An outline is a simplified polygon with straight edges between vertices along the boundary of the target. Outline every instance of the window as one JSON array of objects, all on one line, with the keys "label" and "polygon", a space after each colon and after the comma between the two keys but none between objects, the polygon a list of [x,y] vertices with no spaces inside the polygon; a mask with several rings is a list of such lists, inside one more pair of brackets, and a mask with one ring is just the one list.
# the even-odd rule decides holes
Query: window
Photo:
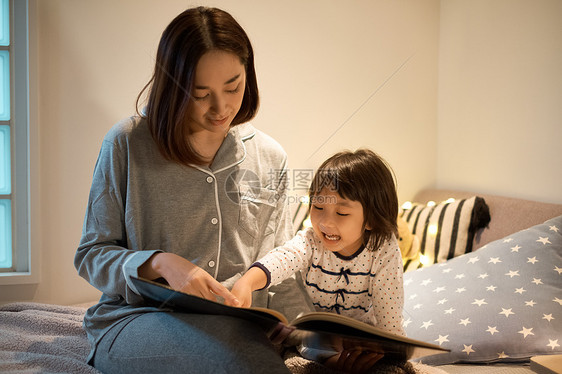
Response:
[{"label": "window", "polygon": [[4,278],[11,275],[23,275],[31,273],[29,239],[29,159],[28,155],[29,151],[29,104],[28,17],[28,0],[0,0],[0,276]]},{"label": "window", "polygon": [[0,269],[12,269],[12,230],[11,219],[12,215],[11,208],[11,202],[12,198],[11,189],[11,163],[10,108],[11,104],[10,89],[10,66],[9,62],[10,58],[10,23],[9,0],[1,0],[0,11],[0,124],[0,235]]}]

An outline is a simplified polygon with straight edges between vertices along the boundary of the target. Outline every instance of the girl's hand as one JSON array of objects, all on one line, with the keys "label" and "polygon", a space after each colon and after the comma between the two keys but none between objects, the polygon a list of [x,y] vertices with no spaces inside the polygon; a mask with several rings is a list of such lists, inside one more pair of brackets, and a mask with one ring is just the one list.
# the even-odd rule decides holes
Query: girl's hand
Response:
[{"label": "girl's hand", "polygon": [[224,298],[226,304],[230,305],[239,306],[239,302],[235,296],[225,287],[204,270],[182,257],[171,253],[157,253],[139,268],[139,276],[149,279],[164,278],[173,289],[214,301],[217,301],[217,296]]},{"label": "girl's hand", "polygon": [[236,282],[232,288],[231,292],[238,300],[240,304],[236,306],[245,307],[250,307],[252,303],[252,294],[253,290],[252,290],[251,286],[247,280],[247,278],[242,277]]},{"label": "girl's hand", "polygon": [[232,289],[232,293],[239,299],[240,305],[236,305],[234,306],[250,307],[252,302],[252,292],[256,290],[261,289],[265,287],[267,282],[267,276],[265,272],[258,267],[251,267],[234,285]]},{"label": "girl's hand", "polygon": [[368,351],[363,351],[359,349],[343,350],[340,354],[333,356],[326,360],[325,365],[340,371],[351,373],[365,373],[374,366],[376,362],[380,360],[384,355],[380,353]]}]

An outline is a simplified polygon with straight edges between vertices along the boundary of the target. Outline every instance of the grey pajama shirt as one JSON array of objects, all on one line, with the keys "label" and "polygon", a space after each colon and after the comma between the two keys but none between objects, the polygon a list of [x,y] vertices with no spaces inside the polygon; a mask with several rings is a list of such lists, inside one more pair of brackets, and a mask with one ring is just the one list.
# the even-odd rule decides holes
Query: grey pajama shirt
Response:
[{"label": "grey pajama shirt", "polygon": [[[117,341],[125,348],[134,335],[124,333],[149,315],[163,314],[157,308],[145,306],[130,281],[130,276],[137,276],[139,267],[157,252],[169,252],[182,256],[200,267],[229,288],[251,264],[267,252],[291,237],[292,227],[285,197],[287,162],[286,153],[276,141],[248,124],[232,127],[209,167],[188,167],[165,160],[160,154],[144,119],[131,117],[115,125],[105,136],[96,164],[80,243],[75,256],[75,265],[80,275],[103,293],[99,303],[87,311],[83,322],[93,349],[88,360],[98,362],[100,355],[96,351],[99,342],[108,336],[116,341],[107,343],[114,351],[102,355],[120,359]],[[291,318],[300,312],[308,310],[306,297],[294,279],[271,292],[263,291],[254,295],[254,305],[277,308]],[[193,372],[211,372],[209,367],[200,365],[205,362],[220,372],[221,368],[211,361],[214,354],[211,349],[207,357],[198,357],[198,363],[174,363],[168,358],[161,363],[178,366],[169,370],[189,369]],[[157,362],[148,353],[141,353],[126,358],[122,367],[132,370],[149,369],[150,361]],[[231,336],[224,338],[230,323],[203,315],[203,320],[214,326],[222,323],[224,332],[216,332],[227,345],[236,345]],[[157,338],[153,337],[155,346],[165,344],[176,335],[163,327]],[[195,334],[190,338],[192,330],[183,335],[186,340],[208,339]],[[138,351],[149,351],[150,347],[138,347]],[[222,353],[229,352],[229,346]]]}]

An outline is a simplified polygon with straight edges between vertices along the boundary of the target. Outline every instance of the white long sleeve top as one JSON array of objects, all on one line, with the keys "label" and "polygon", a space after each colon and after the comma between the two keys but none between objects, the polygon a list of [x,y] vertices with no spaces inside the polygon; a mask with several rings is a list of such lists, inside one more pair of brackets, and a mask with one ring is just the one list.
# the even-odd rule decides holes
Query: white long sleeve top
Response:
[{"label": "white long sleeve top", "polygon": [[375,249],[363,246],[353,256],[344,256],[326,249],[314,233],[311,227],[298,232],[294,238],[274,249],[254,264],[264,270],[268,276],[267,286],[277,284],[300,270],[306,287],[316,309],[345,315],[376,326],[389,332],[405,335],[402,325],[403,297],[403,275],[402,260],[397,241],[394,236],[379,248]]}]

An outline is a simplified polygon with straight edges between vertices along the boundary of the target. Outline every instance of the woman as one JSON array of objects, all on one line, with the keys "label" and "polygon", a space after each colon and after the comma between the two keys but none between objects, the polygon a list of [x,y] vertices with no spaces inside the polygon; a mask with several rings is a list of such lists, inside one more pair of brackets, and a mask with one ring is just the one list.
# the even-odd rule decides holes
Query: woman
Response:
[{"label": "woman", "polygon": [[[291,226],[285,201],[286,154],[275,141],[247,123],[256,113],[259,101],[251,44],[243,29],[229,14],[218,9],[200,7],[187,10],[175,18],[162,34],[158,49],[154,74],[148,85],[148,103],[143,113],[116,124],[105,136],[96,165],[80,244],[75,257],[75,265],[80,275],[103,293],[99,303],[88,310],[84,322],[92,348],[88,362],[103,372],[152,372],[229,373],[267,371],[274,373],[289,372],[263,332],[256,325],[229,317],[169,312],[146,306],[130,281],[131,276],[153,279],[163,278],[172,288],[213,300],[219,297],[236,306],[237,300],[228,290],[252,262],[291,236]],[[280,308],[282,302],[292,304],[280,309],[290,317],[307,308],[306,296],[295,283],[277,289],[274,300],[262,293],[254,297],[254,305]],[[245,344],[238,344],[242,336]]]}]

